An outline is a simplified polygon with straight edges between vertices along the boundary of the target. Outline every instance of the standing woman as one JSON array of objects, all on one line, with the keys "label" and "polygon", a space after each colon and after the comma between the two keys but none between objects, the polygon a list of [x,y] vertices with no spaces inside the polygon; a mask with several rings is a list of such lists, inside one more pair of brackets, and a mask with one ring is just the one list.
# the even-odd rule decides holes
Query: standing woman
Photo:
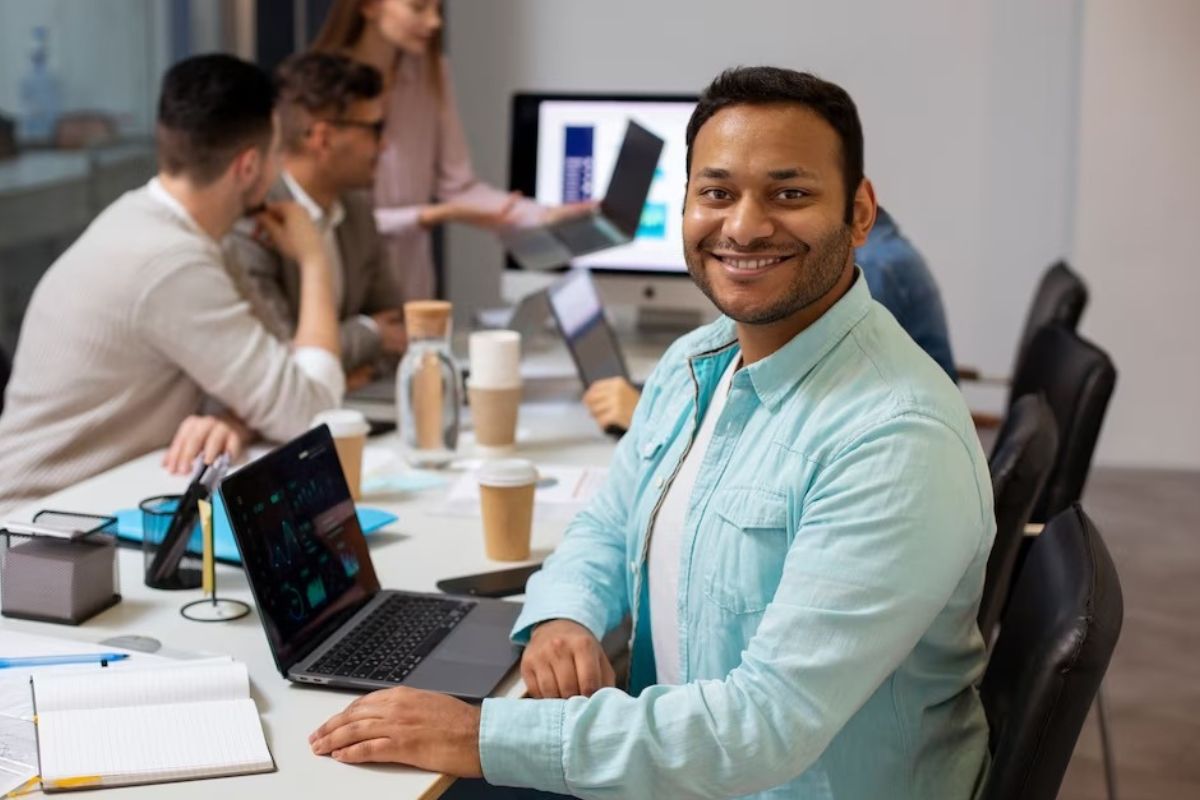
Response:
[{"label": "standing woman", "polygon": [[375,180],[376,219],[393,269],[399,269],[405,300],[432,298],[435,287],[430,231],[445,222],[458,222],[493,230],[536,224],[557,216],[558,209],[545,209],[516,193],[511,195],[479,180],[474,173],[441,45],[441,0],[336,0],[313,45],[313,49],[339,52],[380,69],[386,81],[386,120]]}]

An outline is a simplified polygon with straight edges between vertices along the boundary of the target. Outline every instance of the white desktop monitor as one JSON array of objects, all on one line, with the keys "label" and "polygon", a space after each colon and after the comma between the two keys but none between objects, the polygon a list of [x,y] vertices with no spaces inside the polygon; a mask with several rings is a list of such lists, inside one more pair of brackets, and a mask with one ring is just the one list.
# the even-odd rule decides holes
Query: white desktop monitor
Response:
[{"label": "white desktop monitor", "polygon": [[[513,96],[510,159],[510,186],[546,206],[603,198],[628,121],[633,120],[663,139],[665,143],[634,242],[570,260],[563,268],[588,268],[607,305],[634,305],[658,311],[697,311],[708,317],[716,311],[689,279],[683,256],[681,227],[686,178],[686,127],[696,103],[695,96],[675,95],[591,94],[542,94],[520,93]],[[510,283],[521,284],[515,295],[544,285],[544,278],[524,278],[517,263],[508,259]]]}]

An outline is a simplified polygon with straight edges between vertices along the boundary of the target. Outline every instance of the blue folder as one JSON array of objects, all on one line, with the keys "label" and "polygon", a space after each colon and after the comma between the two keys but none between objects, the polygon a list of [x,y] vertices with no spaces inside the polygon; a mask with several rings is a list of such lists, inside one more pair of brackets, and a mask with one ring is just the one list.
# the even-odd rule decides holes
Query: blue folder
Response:
[{"label": "blue folder", "polygon": [[[217,560],[228,564],[241,565],[241,559],[223,502],[218,494],[213,499],[214,555]],[[138,509],[124,509],[116,512],[117,521],[117,535],[121,539],[140,543],[143,537],[142,512]],[[363,534],[369,534],[397,520],[397,516],[383,510],[363,507],[357,507],[357,515]]]}]

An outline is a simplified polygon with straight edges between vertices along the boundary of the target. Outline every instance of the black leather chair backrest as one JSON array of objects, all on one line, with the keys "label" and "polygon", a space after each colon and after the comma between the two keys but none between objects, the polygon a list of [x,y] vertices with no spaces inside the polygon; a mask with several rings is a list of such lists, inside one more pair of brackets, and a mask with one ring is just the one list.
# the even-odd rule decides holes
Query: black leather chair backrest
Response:
[{"label": "black leather chair backrest", "polygon": [[4,400],[6,389],[11,373],[11,364],[6,352],[0,347],[0,413],[2,413],[4,406]]},{"label": "black leather chair backrest", "polygon": [[1030,394],[1018,399],[1005,419],[997,437],[989,463],[993,491],[996,522],[996,534],[987,565],[985,582],[977,622],[985,641],[989,642],[1007,598],[1026,524],[1042,491],[1057,454],[1057,427],[1051,410],[1041,394]]},{"label": "black leather chair backrest", "polygon": [[1116,369],[1106,353],[1071,330],[1061,325],[1050,325],[1041,329],[1034,338],[1012,383],[1012,396],[1018,398],[1028,394],[1043,394],[1054,415],[1058,430],[1058,451],[1053,468],[1031,516],[1032,521],[1042,522],[1081,499],[1100,429],[1116,382]]},{"label": "black leather chair backrest", "polygon": [[1017,372],[1027,350],[1033,339],[1041,328],[1050,324],[1060,324],[1072,330],[1076,329],[1088,301],[1088,291],[1085,283],[1064,261],[1060,260],[1051,265],[1043,274],[1029,306],[1015,356],[1013,375]]},{"label": "black leather chair backrest", "polygon": [[1056,797],[1079,734],[1115,648],[1123,620],[1123,600],[1117,572],[1097,530],[1077,503],[1054,518],[1032,545],[1005,612],[995,646],[979,689],[989,724],[992,761],[981,798],[985,800],[1050,800]]}]

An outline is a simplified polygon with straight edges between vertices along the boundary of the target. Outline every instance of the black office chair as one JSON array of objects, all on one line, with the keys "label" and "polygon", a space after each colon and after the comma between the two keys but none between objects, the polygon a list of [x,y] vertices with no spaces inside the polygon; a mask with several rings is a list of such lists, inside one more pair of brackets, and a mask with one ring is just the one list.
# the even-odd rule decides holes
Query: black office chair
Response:
[{"label": "black office chair", "polygon": [[1014,360],[1012,374],[1016,375],[1031,343],[1042,327],[1053,324],[1061,325],[1071,330],[1075,330],[1090,297],[1086,285],[1064,260],[1059,260],[1050,266],[1042,276],[1027,312]]},{"label": "black office chair", "polygon": [[[1014,356],[1012,371],[1014,375],[1030,343],[1040,328],[1049,324],[1062,324],[1072,330],[1076,328],[1088,301],[1089,296],[1087,288],[1081,277],[1063,260],[1059,260],[1046,269],[1039,281],[1026,312],[1021,334]],[[979,370],[967,365],[956,365],[962,379],[970,381],[1007,382],[1004,378],[989,378],[980,375]]]},{"label": "black office chair", "polygon": [[1008,596],[1026,524],[1042,491],[1057,453],[1057,428],[1053,414],[1042,395],[1031,394],[1020,398],[1006,417],[989,462],[994,500],[996,534],[987,564],[984,588],[977,619],[985,642],[989,643]]},{"label": "black office chair", "polygon": [[[1029,394],[1040,394],[1045,398],[1058,426],[1058,453],[1045,486],[1031,516],[1033,522],[1043,522],[1081,499],[1102,423],[1115,386],[1116,370],[1108,354],[1065,326],[1053,324],[1040,329],[1030,343],[1012,382],[1012,395],[1019,398]],[[997,450],[1003,442],[1001,436],[996,443]]]},{"label": "black office chair", "polygon": [[[1062,324],[1050,324],[1040,329],[1029,344],[1012,384],[1012,396],[1039,394],[1045,398],[1058,426],[1058,450],[1049,476],[1030,517],[1031,521],[1040,523],[1064,511],[1081,499],[1102,423],[1115,386],[1116,371],[1109,355]],[[1102,757],[1109,800],[1116,800],[1116,770],[1104,692],[1099,690],[1096,697],[1097,717],[1101,738]],[[1025,553],[1019,552],[1013,571],[1018,580],[1023,567]],[[997,452],[1004,443],[1000,436],[993,452]]]},{"label": "black office chair", "polygon": [[1053,518],[1033,545],[1002,620],[1000,632],[979,690],[989,722],[992,763],[981,796],[982,800],[1051,800],[1056,797],[1080,732],[1114,650],[1123,620],[1123,600],[1117,572],[1097,530],[1077,504]]},{"label": "black office chair", "polygon": [[0,413],[3,413],[5,392],[11,373],[11,363],[4,349],[0,347]]},{"label": "black office chair", "polygon": [[[1076,328],[1088,301],[1089,294],[1086,285],[1063,259],[1051,264],[1043,274],[1031,299],[1014,356],[1012,371],[1008,377],[991,377],[982,375],[978,369],[967,365],[956,365],[960,381],[1005,385],[1010,385],[1009,406],[1022,396],[1011,384],[1025,358],[1033,339],[1041,328],[1047,325],[1058,324],[1072,330]],[[991,428],[999,427],[1002,419],[992,414],[977,412],[972,414],[980,428]]]}]

